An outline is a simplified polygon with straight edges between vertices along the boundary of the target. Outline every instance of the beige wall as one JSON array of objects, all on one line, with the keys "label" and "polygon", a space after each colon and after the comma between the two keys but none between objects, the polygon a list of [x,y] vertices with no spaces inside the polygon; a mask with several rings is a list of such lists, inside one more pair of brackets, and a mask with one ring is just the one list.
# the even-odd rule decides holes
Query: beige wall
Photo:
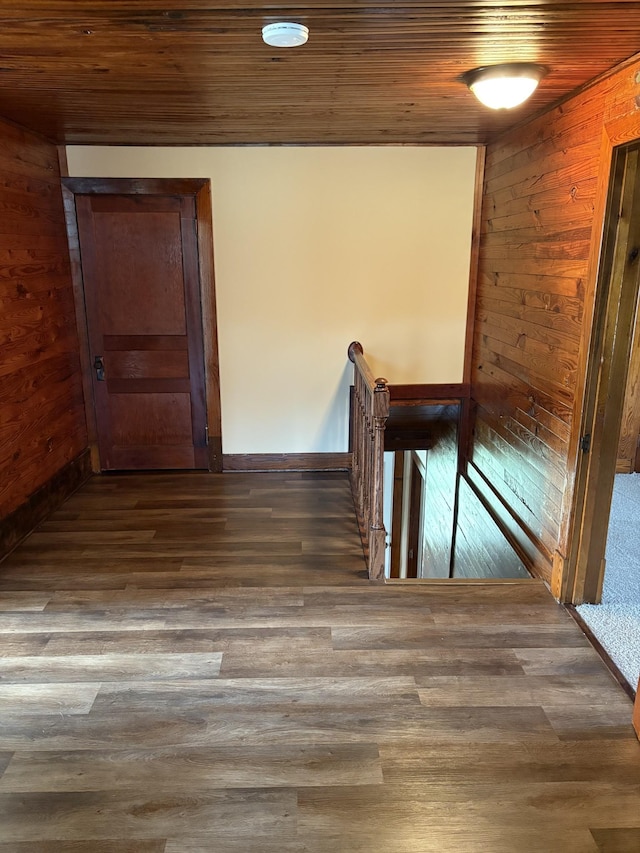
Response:
[{"label": "beige wall", "polygon": [[133,177],[210,177],[212,185],[223,421],[224,453],[259,453],[345,451],[347,444],[347,401],[352,368],[345,355],[350,340],[361,340],[374,373],[394,382],[460,382],[462,373],[476,149],[472,148],[369,147],[132,148],[71,146],[67,150],[70,176]]}]

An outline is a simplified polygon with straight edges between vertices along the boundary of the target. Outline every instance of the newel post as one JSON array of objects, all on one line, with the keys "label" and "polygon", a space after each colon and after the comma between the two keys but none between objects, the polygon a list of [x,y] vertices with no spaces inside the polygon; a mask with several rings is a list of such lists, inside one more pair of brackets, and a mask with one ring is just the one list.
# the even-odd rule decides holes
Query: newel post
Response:
[{"label": "newel post", "polygon": [[373,480],[371,485],[372,499],[371,526],[370,524],[369,539],[370,578],[374,580],[384,580],[386,533],[384,528],[383,507],[384,433],[389,413],[389,392],[386,379],[378,377],[375,381],[375,387],[373,395],[373,422],[374,426],[373,443]]}]

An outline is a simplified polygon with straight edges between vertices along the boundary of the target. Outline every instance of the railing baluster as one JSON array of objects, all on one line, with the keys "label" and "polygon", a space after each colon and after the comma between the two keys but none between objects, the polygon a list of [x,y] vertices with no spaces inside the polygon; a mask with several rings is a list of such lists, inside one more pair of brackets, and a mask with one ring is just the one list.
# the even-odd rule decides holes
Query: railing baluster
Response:
[{"label": "railing baluster", "polygon": [[372,580],[384,580],[386,534],[384,526],[383,507],[384,432],[389,412],[389,393],[385,379],[375,379],[364,358],[362,346],[354,341],[348,348],[349,359],[354,363],[354,390],[352,410],[352,490],[365,546],[369,576]]}]

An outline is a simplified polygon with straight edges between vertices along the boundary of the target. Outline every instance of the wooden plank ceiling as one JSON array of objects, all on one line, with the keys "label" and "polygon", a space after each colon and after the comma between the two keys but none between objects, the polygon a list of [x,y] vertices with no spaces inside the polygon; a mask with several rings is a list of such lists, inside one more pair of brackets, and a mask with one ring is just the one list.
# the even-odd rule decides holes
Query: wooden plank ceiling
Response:
[{"label": "wooden plank ceiling", "polygon": [[[636,0],[560,2],[452,0],[419,3],[414,0],[307,0],[277,5],[259,0],[2,0],[0,7],[0,114],[62,143],[180,144],[305,143],[345,144],[394,143],[473,144],[490,140],[493,136],[552,103],[633,54],[640,48],[640,4]],[[529,104],[510,112],[492,112],[478,104],[458,78],[467,69],[507,61],[534,61],[549,66],[550,72]],[[309,43],[298,49],[271,48],[262,43],[260,31],[263,24],[285,20],[300,22],[310,27]]]}]

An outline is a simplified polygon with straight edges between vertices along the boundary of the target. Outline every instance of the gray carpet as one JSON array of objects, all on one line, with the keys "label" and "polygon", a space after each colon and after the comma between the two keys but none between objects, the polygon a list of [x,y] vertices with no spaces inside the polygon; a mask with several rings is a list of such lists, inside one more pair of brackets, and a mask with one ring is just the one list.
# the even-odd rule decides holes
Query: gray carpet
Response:
[{"label": "gray carpet", "polygon": [[636,688],[640,674],[640,474],[616,475],[607,544],[605,580],[601,605],[581,605],[576,609],[632,686]]}]

